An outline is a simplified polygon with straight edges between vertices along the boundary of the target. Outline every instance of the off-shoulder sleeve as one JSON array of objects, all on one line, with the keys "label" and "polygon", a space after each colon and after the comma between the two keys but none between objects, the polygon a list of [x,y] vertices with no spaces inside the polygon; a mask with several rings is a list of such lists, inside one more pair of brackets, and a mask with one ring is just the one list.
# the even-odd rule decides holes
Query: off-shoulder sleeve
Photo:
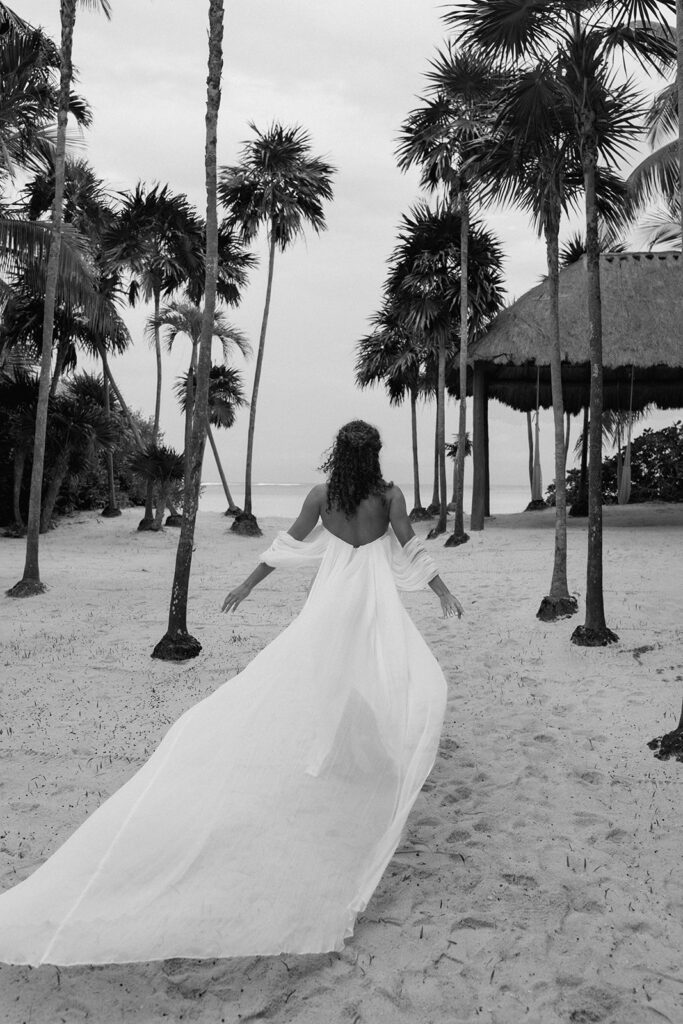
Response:
[{"label": "off-shoulder sleeve", "polygon": [[411,591],[424,589],[433,578],[438,575],[438,570],[436,565],[417,536],[412,537],[403,548],[392,530],[390,533],[392,569],[397,588],[404,591]]},{"label": "off-shoulder sleeve", "polygon": [[271,545],[260,557],[260,561],[273,568],[303,566],[318,566],[327,548],[329,541],[329,535],[321,525],[317,525],[304,541],[295,540],[291,535],[284,531],[279,532]]}]

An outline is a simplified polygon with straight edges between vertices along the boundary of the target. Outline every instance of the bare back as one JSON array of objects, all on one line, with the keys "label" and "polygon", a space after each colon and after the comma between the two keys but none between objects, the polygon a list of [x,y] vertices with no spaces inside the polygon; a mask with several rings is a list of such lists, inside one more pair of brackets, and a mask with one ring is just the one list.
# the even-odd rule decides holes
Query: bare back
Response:
[{"label": "bare back", "polygon": [[372,495],[362,501],[352,516],[348,517],[340,509],[327,509],[327,485],[322,484],[314,487],[307,497],[299,517],[288,532],[297,539],[304,539],[320,517],[324,527],[331,533],[350,545],[357,547],[374,542],[385,534],[390,523],[402,546],[415,534],[407,515],[404,496],[395,484],[387,488],[384,496]]}]

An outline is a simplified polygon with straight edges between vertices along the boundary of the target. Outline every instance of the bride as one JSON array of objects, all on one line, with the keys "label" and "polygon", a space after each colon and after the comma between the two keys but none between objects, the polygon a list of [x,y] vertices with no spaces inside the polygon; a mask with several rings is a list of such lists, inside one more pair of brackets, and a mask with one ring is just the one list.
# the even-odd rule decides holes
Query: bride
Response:
[{"label": "bride", "polygon": [[306,602],[296,619],[240,673],[177,719],[147,763],[109,799],[32,875],[0,896],[0,961],[17,964],[97,964],[156,960],[174,957],[203,958],[340,950],[371,896],[396,847],[409,812],[434,762],[445,705],[445,679],[403,606],[397,592],[431,586],[446,616],[462,615],[462,607],[445,585],[411,527],[401,490],[381,478],[379,432],[360,420],[341,427],[325,465],[328,483],[312,489],[290,531],[279,534],[249,577],[226,596],[223,611],[234,611],[260,581],[280,566],[320,566]]}]

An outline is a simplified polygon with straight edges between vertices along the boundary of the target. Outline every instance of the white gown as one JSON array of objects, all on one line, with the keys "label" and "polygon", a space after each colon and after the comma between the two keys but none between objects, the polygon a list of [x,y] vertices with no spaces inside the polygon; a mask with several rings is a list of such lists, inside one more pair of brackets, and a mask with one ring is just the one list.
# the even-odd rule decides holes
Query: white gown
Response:
[{"label": "white gown", "polygon": [[142,768],[98,809],[39,869],[0,897],[0,961],[17,964],[92,964],[158,960],[172,957],[205,958],[339,950],[352,932],[356,915],[364,909],[396,847],[410,809],[434,761],[445,708],[446,686],[441,670],[401,603],[397,589],[422,589],[437,569],[415,539],[402,549],[392,531],[357,549],[318,526],[304,543],[281,533],[261,560],[272,566],[321,564],[309,597],[297,618],[242,671],[180,717]]}]

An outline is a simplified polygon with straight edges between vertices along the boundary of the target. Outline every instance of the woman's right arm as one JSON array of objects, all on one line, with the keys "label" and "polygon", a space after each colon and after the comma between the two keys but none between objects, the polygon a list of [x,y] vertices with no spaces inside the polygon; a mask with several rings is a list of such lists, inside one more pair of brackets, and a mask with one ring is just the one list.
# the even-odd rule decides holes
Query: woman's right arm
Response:
[{"label": "woman's right arm", "polygon": [[[394,532],[403,548],[412,538],[416,536],[408,516],[404,495],[396,485],[392,490],[389,500],[390,523]],[[430,579],[428,585],[440,600],[444,617],[450,617],[457,615],[459,619],[463,613],[462,605],[450,591],[438,574]]]}]

